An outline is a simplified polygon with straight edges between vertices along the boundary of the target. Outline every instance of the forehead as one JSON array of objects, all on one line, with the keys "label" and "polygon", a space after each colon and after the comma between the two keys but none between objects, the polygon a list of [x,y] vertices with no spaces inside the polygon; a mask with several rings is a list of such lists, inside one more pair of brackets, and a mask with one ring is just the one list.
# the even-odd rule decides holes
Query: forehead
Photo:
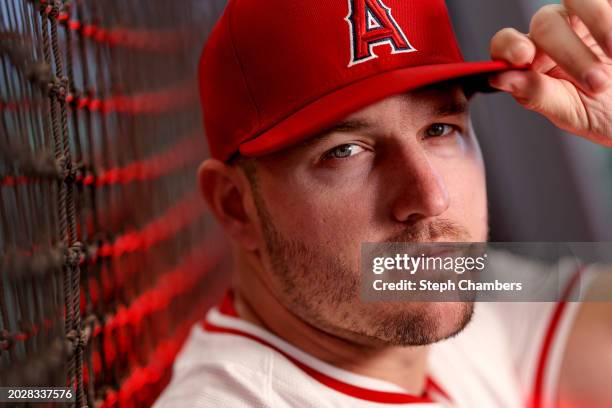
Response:
[{"label": "forehead", "polygon": [[311,146],[328,137],[331,133],[338,132],[345,133],[366,128],[383,128],[397,126],[402,126],[406,124],[418,124],[422,122],[455,115],[468,115],[471,95],[465,91],[463,85],[456,83],[444,83],[444,84],[432,86],[392,96],[364,108],[349,115],[345,118],[299,145],[295,148]]},{"label": "forehead", "polygon": [[467,113],[469,104],[469,96],[459,84],[449,83],[419,89],[401,94],[395,95],[373,104],[349,115],[346,119],[352,119],[367,116],[376,116],[387,111],[401,110],[405,116],[417,118],[424,116],[446,116]]},{"label": "forehead", "polygon": [[416,123],[423,121],[428,121],[453,115],[467,115],[469,110],[469,104],[472,94],[459,82],[446,82],[392,96],[368,106],[347,116],[329,128],[324,130],[301,143],[278,152],[261,157],[262,161],[269,162],[284,161],[288,158],[294,157],[326,140],[334,133],[349,133],[362,130],[366,128],[379,130],[385,132],[384,128],[396,126],[400,127],[409,122]]}]

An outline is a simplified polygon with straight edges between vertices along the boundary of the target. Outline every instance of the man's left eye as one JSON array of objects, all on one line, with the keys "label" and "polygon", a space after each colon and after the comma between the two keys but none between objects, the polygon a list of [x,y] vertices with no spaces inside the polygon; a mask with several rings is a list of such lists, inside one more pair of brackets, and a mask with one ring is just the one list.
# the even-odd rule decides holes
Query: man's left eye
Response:
[{"label": "man's left eye", "polygon": [[345,159],[365,151],[364,148],[356,144],[346,144],[335,147],[324,154],[323,159]]},{"label": "man's left eye", "polygon": [[454,126],[440,123],[436,123],[429,126],[426,131],[426,137],[441,137],[446,136],[452,134],[456,130]]}]

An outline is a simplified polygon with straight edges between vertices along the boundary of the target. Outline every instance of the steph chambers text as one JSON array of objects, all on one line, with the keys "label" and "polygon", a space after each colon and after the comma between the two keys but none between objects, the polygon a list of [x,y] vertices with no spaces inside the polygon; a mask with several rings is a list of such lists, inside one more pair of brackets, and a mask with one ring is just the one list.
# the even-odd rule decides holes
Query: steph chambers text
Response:
[{"label": "steph chambers text", "polygon": [[456,281],[450,279],[442,282],[423,279],[416,281],[403,279],[395,282],[386,282],[380,279],[373,282],[373,288],[377,291],[431,291],[443,293],[445,292],[468,291],[490,292],[491,291],[522,291],[522,282],[503,282],[496,280],[493,282],[478,282],[466,279]]}]

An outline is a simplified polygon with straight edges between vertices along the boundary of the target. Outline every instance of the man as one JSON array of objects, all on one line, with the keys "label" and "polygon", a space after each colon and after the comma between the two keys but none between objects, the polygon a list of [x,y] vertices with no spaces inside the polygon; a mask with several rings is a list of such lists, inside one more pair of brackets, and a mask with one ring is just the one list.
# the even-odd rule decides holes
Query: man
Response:
[{"label": "man", "polygon": [[[533,18],[529,35],[504,28],[491,41],[492,63],[464,63],[458,49],[443,0],[333,0],[327,1],[231,0],[207,43],[199,70],[207,136],[213,158],[205,161],[198,172],[200,185],[209,209],[231,239],[235,264],[231,292],[195,329],[175,365],[172,381],[156,406],[233,407],[367,407],[388,406],[467,407],[574,406],[612,406],[612,393],[601,376],[584,380],[600,366],[612,372],[610,306],[599,304],[525,304],[506,311],[485,304],[364,302],[359,295],[359,253],[362,242],[485,242],[488,234],[485,178],[481,154],[469,120],[469,98],[486,77],[492,87],[512,94],[520,104],[549,118],[556,126],[605,146],[612,146],[611,104],[612,7],[607,0],[567,0],[564,5],[545,6]],[[595,340],[580,337],[586,330],[601,333]]]}]

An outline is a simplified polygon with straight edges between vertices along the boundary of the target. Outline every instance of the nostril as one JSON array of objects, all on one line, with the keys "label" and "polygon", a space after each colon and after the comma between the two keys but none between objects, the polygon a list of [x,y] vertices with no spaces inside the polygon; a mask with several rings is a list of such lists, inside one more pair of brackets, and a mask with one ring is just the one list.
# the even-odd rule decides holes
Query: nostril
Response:
[{"label": "nostril", "polygon": [[405,222],[406,224],[411,225],[415,224],[422,220],[426,218],[426,216],[422,214],[416,213],[412,214],[405,220]]}]

